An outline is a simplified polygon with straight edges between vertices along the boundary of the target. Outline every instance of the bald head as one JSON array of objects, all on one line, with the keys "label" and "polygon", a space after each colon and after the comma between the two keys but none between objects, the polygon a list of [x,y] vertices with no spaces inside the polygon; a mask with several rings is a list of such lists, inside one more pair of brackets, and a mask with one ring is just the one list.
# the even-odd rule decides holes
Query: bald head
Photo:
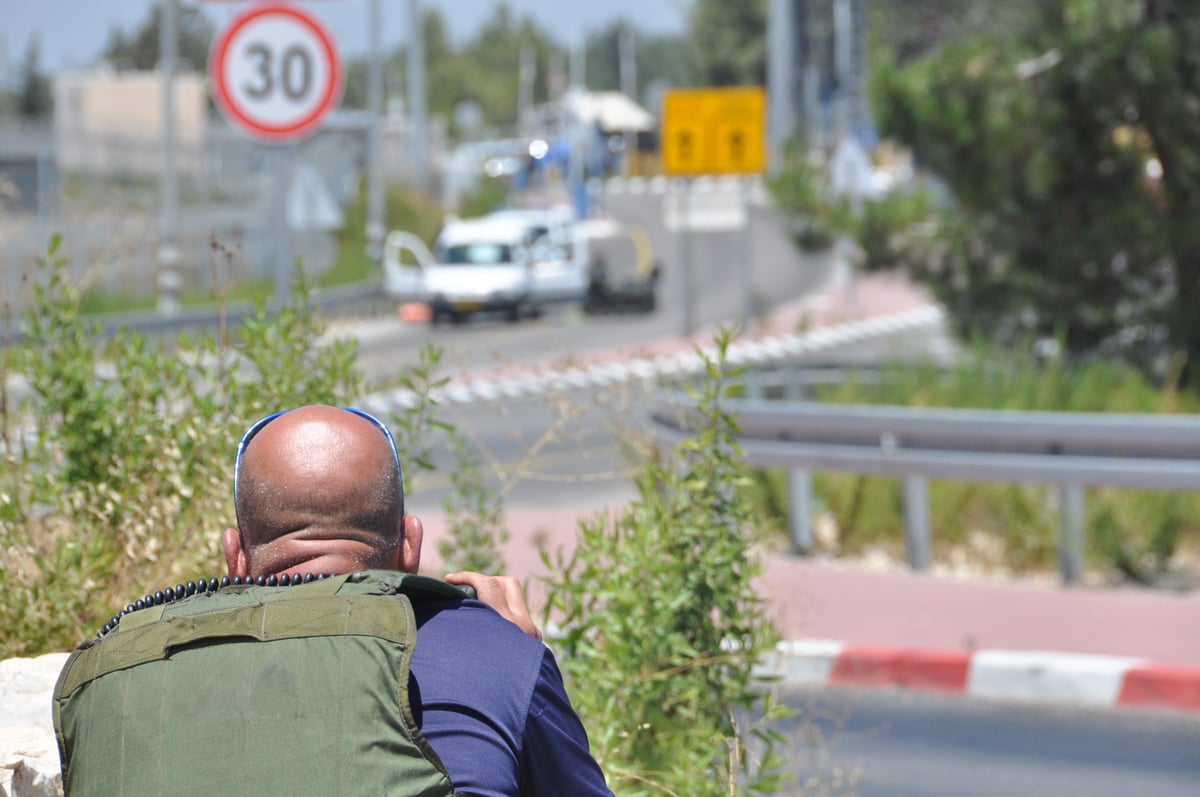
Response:
[{"label": "bald head", "polygon": [[294,409],[267,422],[245,445],[237,475],[236,504],[241,549],[250,575],[281,573],[290,570],[344,572],[371,567],[398,567],[405,526],[402,481],[391,442],[382,429],[366,417],[335,407],[316,405]]}]

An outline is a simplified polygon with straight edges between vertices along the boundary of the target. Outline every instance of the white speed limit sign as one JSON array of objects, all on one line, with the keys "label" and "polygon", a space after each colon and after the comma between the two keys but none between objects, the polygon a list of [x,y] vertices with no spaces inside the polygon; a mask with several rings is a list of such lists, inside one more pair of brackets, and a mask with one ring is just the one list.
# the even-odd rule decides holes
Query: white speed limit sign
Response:
[{"label": "white speed limit sign", "polygon": [[215,100],[225,117],[251,136],[273,142],[290,141],[311,132],[340,98],[342,87],[341,66],[333,41],[320,22],[296,6],[279,4],[259,4],[233,19],[215,40],[209,59],[209,73]]}]

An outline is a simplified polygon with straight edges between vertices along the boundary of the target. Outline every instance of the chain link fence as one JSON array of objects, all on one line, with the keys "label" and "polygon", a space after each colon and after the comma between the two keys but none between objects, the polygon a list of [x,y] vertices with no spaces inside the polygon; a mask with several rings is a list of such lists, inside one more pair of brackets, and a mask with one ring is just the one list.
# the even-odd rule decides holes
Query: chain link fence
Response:
[{"label": "chain link fence", "polygon": [[[162,152],[158,142],[98,135],[72,142],[73,151],[86,153],[87,169],[60,170],[56,163],[53,125],[48,122],[0,125],[0,303],[16,317],[32,298],[31,282],[54,234],[59,236],[68,271],[81,286],[98,293],[152,300],[158,292],[164,242],[163,195],[160,180]],[[214,294],[234,282],[270,281],[273,271],[272,184],[267,172],[270,150],[220,126],[212,126],[204,150],[180,148],[177,155],[178,207],[174,245],[180,290],[187,296]],[[337,257],[337,224],[313,221],[309,193],[324,192],[323,205],[341,211],[365,163],[354,134],[334,131],[289,150],[289,191],[290,249],[312,275],[325,271]]]}]

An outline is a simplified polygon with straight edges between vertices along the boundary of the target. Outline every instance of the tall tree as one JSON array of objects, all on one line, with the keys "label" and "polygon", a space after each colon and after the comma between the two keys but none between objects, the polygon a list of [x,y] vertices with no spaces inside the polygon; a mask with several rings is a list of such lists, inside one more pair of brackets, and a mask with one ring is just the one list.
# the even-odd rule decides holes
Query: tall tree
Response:
[{"label": "tall tree", "polygon": [[49,78],[40,70],[40,41],[35,35],[29,42],[22,60],[20,83],[16,99],[17,113],[23,117],[32,118],[46,117],[51,113],[53,105],[52,94]]},{"label": "tall tree", "polygon": [[1200,128],[1200,0],[1064,0],[1044,6],[1035,25],[1011,42],[985,39],[942,47],[926,58],[876,77],[876,109],[883,131],[910,145],[929,169],[947,181],[956,207],[935,246],[909,261],[915,275],[929,283],[963,330],[977,329],[1012,340],[1033,335],[1060,335],[1072,352],[1082,355],[1120,355],[1142,366],[1162,368],[1180,354],[1189,363],[1192,382],[1200,385],[1200,226],[1200,148],[1194,132]]},{"label": "tall tree", "polygon": [[689,32],[696,80],[703,85],[721,86],[742,85],[764,85],[766,76],[767,0],[695,0],[691,8],[689,19]]},{"label": "tall tree", "polygon": [[871,41],[872,59],[877,59],[881,53],[902,63],[926,54],[942,44],[974,37],[993,31],[1018,31],[1029,24],[1044,4],[1044,0],[1006,0],[1000,3],[993,0],[922,0],[918,4],[908,0],[870,0],[868,7],[868,28]]},{"label": "tall tree", "polygon": [[594,90],[619,90],[621,86],[621,59],[622,37],[629,35],[633,28],[626,20],[619,20],[611,23],[598,32],[591,34],[588,38],[586,49],[586,71],[588,88]]},{"label": "tall tree", "polygon": [[[148,15],[133,32],[128,33],[116,28],[111,30],[102,57],[111,62],[141,70],[153,70],[158,64],[160,53],[163,0],[159,0],[150,7]],[[176,17],[178,36],[177,51],[180,62],[194,70],[201,71],[205,68],[214,33],[213,25],[198,7],[180,4]]]},{"label": "tall tree", "polygon": [[[454,118],[454,110],[464,101],[478,103],[489,126],[497,133],[511,134],[517,119],[520,64],[522,49],[532,51],[537,74],[545,75],[551,61],[551,53],[561,50],[531,16],[517,17],[506,3],[500,3],[472,39],[458,49],[452,45],[441,15],[434,11],[427,12],[424,26],[428,89],[431,111]],[[548,97],[544,80],[534,82],[534,101],[543,101]]]}]

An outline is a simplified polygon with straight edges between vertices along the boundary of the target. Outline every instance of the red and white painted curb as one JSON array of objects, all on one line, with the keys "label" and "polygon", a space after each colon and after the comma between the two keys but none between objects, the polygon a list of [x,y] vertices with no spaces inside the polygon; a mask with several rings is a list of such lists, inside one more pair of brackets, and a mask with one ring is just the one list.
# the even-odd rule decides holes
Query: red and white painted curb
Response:
[{"label": "red and white painted curb", "polygon": [[773,656],[763,664],[760,672],[788,686],[887,686],[999,699],[1068,703],[1103,707],[1134,706],[1200,711],[1200,668],[1153,663],[1140,658],[1036,651],[907,649],[845,644],[825,639],[781,642]]}]

